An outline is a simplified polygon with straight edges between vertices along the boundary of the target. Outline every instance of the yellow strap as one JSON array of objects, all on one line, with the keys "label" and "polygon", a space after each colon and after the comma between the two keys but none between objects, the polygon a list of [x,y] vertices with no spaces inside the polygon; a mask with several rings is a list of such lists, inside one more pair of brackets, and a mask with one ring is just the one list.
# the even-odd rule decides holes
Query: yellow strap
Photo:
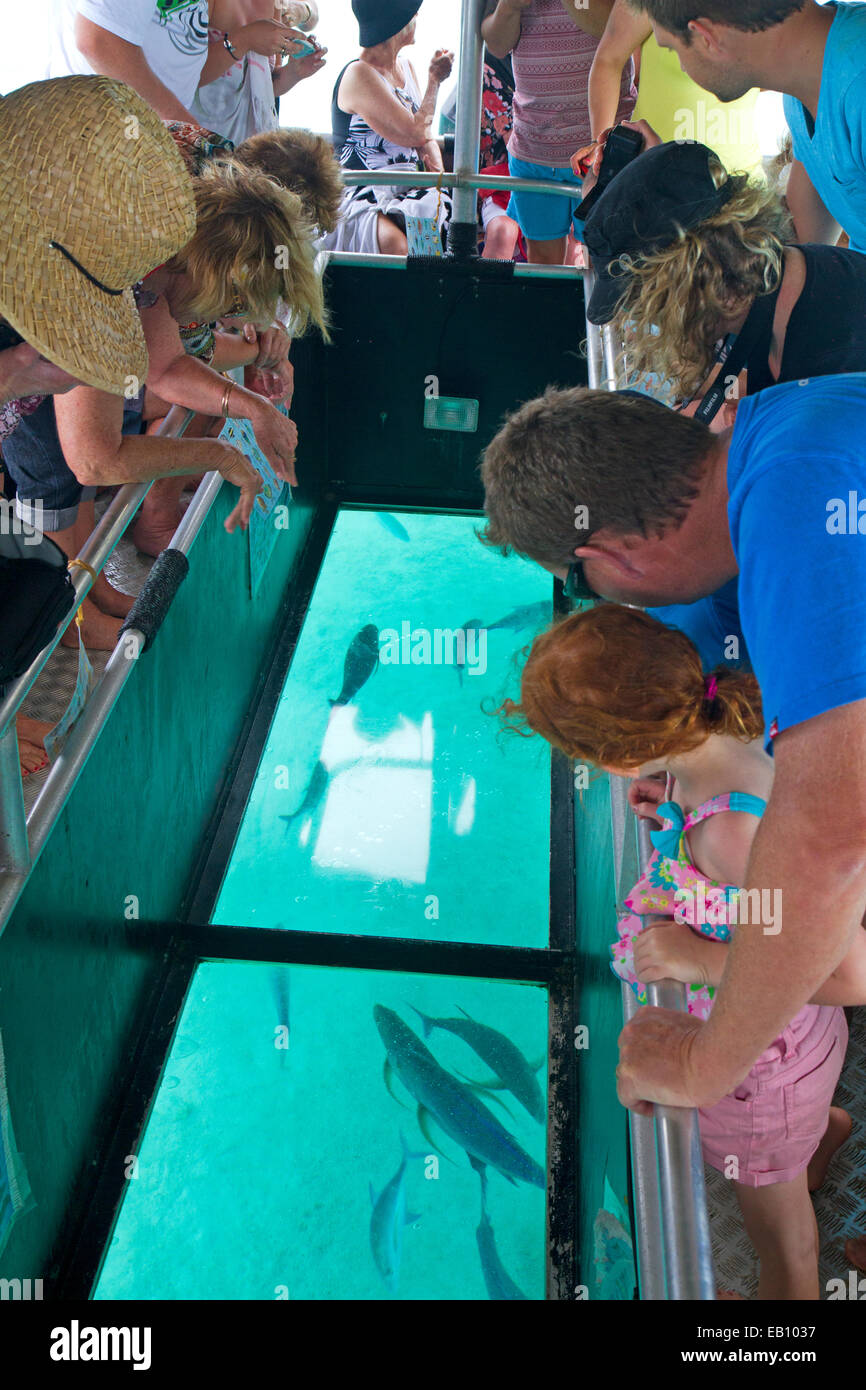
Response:
[{"label": "yellow strap", "polygon": [[73,558],[69,563],[69,568],[78,567],[86,571],[90,576],[94,584],[98,578],[96,571],[86,562],[78,558]]}]

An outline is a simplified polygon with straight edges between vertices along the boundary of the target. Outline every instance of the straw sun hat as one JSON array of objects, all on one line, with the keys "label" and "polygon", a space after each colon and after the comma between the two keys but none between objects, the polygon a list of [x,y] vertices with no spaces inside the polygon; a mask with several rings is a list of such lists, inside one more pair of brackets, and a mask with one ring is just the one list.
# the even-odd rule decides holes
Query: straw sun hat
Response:
[{"label": "straw sun hat", "polygon": [[189,242],[195,230],[195,206],[190,179],[173,140],[154,111],[129,86],[103,76],[73,76],[24,86],[0,100],[0,313],[41,355],[89,385],[121,395],[130,376],[145,380],[149,360],[131,286]]}]

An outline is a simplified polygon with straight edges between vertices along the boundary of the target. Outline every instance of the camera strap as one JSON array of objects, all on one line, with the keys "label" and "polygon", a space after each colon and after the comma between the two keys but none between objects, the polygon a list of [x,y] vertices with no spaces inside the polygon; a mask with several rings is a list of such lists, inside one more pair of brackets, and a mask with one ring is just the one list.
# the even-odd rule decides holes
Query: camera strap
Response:
[{"label": "camera strap", "polygon": [[738,335],[728,335],[717,355],[717,360],[722,364],[716,379],[704,396],[694,417],[707,424],[715,417],[725,398],[726,383],[736,380],[758,345],[769,344],[779,290],[773,294],[757,296]]}]

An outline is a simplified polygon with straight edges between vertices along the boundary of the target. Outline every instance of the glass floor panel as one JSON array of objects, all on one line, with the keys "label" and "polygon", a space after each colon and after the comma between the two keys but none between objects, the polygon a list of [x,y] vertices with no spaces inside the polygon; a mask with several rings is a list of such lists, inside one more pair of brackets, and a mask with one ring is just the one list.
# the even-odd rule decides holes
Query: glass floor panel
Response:
[{"label": "glass floor panel", "polygon": [[492,713],[505,696],[519,696],[519,653],[552,618],[552,580],[538,566],[488,550],[476,538],[479,517],[344,510],[339,514],[276,712],[212,919],[215,923],[543,947],[549,934],[550,756],[546,743],[503,730]]},{"label": "glass floor panel", "polygon": [[[547,993],[543,986],[437,976],[248,962],[205,962],[194,974],[93,1296],[97,1299],[364,1300],[540,1299],[544,1298]],[[467,1161],[470,1149],[488,1160],[481,1176]],[[496,1090],[472,1090],[462,1078],[498,1084]],[[422,1091],[428,1105],[418,1121],[417,1100]],[[383,1069],[387,1054],[395,1066],[387,1079]],[[413,1006],[438,1025],[428,1028]]]}]

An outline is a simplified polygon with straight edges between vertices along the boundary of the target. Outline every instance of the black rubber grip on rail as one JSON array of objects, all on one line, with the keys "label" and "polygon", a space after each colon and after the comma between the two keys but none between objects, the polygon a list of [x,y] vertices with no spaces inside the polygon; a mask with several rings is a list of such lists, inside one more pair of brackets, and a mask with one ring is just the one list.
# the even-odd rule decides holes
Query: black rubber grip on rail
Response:
[{"label": "black rubber grip on rail", "polygon": [[143,652],[150,648],[181,584],[189,571],[189,561],[184,552],[167,547],[157,557],[148,577],[120,629],[120,635],[131,629],[141,632],[144,638]]},{"label": "black rubber grip on rail", "polygon": [[451,222],[448,231],[448,252],[455,260],[462,261],[478,259],[478,236],[476,224],[474,220],[470,223]]}]

